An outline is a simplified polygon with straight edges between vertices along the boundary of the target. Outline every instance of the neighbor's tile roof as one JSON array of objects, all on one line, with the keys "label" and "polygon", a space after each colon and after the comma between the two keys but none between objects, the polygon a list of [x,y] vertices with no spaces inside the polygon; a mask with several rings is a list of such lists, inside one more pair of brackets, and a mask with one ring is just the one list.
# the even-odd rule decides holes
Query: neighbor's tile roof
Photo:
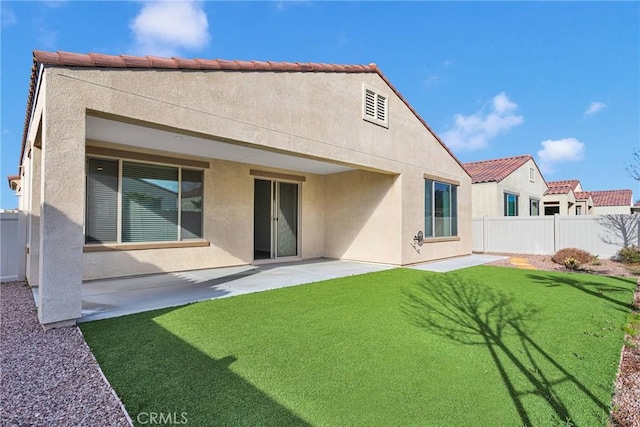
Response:
[{"label": "neighbor's tile roof", "polygon": [[575,196],[577,200],[588,200],[590,196],[591,198],[591,193],[589,192],[575,192]]},{"label": "neighbor's tile roof", "polygon": [[551,187],[559,187],[570,186],[574,191],[580,182],[578,181],[580,180],[561,180],[559,181],[552,181],[548,182],[548,186]]},{"label": "neighbor's tile roof", "polygon": [[247,61],[212,59],[198,59],[166,58],[151,56],[110,55],[91,53],[85,54],[66,52],[50,52],[34,50],[33,55],[33,62],[25,123],[23,134],[20,163],[23,159],[32,107],[35,99],[39,65],[52,66],[99,68],[115,69],[120,68],[192,70],[248,71],[259,72],[263,71],[272,72],[313,72],[336,73],[376,73],[409,109],[422,124],[436,139],[458,164],[463,165],[444,143],[385,76],[374,62],[367,65],[352,65],[317,63],[284,62],[264,61]]},{"label": "neighbor's tile roof", "polygon": [[548,189],[545,193],[545,195],[550,195],[567,194],[571,191],[575,191],[579,183],[579,180],[563,180],[559,181],[552,181],[548,182]]},{"label": "neighbor's tile roof", "polygon": [[570,185],[566,185],[564,186],[555,186],[551,187],[551,185],[544,194],[547,195],[552,195],[567,194],[571,191],[573,191],[573,187],[569,186]]},{"label": "neighbor's tile roof", "polygon": [[472,183],[500,182],[528,161],[534,158],[530,155],[525,155],[513,157],[496,159],[465,163],[463,166],[472,178]]},{"label": "neighbor's tile roof", "polygon": [[591,191],[592,199],[593,197],[594,206],[631,206],[632,202],[632,190],[628,189],[624,189],[622,190]]}]

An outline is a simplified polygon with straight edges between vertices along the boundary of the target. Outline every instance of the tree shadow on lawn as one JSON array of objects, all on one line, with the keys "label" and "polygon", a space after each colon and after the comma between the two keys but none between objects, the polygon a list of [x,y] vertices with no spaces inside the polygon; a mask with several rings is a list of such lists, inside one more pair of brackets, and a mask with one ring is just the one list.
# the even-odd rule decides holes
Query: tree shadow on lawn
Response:
[{"label": "tree shadow on lawn", "polygon": [[170,415],[175,423],[183,420],[182,413],[189,425],[252,425],[282,426],[287,425],[308,426],[308,423],[233,371],[229,368],[238,359],[232,355],[217,359],[208,355],[162,327],[154,319],[168,313],[174,309],[167,309],[117,318],[85,323],[81,325],[85,337],[107,377],[124,403],[135,424],[149,423],[151,413]]},{"label": "tree shadow on lawn", "polygon": [[[548,287],[557,287],[568,286],[590,295],[601,299],[611,303],[627,312],[631,310],[632,306],[631,304],[613,297],[619,295],[623,297],[631,292],[631,289],[623,286],[617,286],[600,282],[580,280],[572,277],[574,273],[570,273],[553,275],[545,275],[528,273],[526,277],[533,280],[538,283],[546,285]],[[606,280],[614,280],[624,281],[631,284],[634,279],[625,279],[614,277],[606,277]]]},{"label": "tree shadow on lawn", "polygon": [[540,311],[534,307],[519,308],[513,295],[495,291],[479,282],[451,275],[441,275],[436,278],[427,278],[411,290],[405,293],[402,308],[413,324],[439,336],[467,345],[486,347],[507,389],[523,425],[533,425],[531,410],[523,398],[529,395],[537,396],[547,403],[560,422],[574,422],[570,410],[554,387],[569,382],[585,397],[607,414],[609,408],[583,384],[530,337],[527,331],[527,325]]}]

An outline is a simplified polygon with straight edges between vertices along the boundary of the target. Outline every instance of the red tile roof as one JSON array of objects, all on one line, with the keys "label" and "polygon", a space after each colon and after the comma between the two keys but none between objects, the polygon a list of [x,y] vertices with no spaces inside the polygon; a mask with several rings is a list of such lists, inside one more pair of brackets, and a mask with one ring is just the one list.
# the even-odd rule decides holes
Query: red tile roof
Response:
[{"label": "red tile roof", "polygon": [[544,194],[547,195],[554,195],[567,194],[572,191],[573,191],[573,187],[569,185],[566,185],[562,186],[550,186]]},{"label": "red tile roof", "polygon": [[[545,195],[550,195],[567,194],[571,191],[575,191],[577,187],[580,183],[579,180],[561,180],[559,181],[552,181],[548,182],[548,189],[545,193]],[[587,197],[584,199],[588,199],[588,195]]]},{"label": "red tile roof", "polygon": [[610,206],[632,206],[632,190],[628,189],[621,190],[592,191],[591,193],[595,207]]},{"label": "red tile roof", "polygon": [[26,145],[26,140],[31,114],[32,107],[35,101],[35,94],[38,78],[39,65],[50,66],[100,68],[114,69],[121,68],[170,69],[243,71],[297,72],[352,73],[377,73],[423,125],[436,139],[458,164],[463,165],[443,142],[386,77],[374,62],[367,65],[349,65],[317,63],[245,61],[212,59],[199,59],[165,58],[153,56],[109,55],[92,53],[84,54],[65,52],[50,52],[34,50],[33,55],[33,62],[22,143],[20,162],[22,162]]},{"label": "red tile roof", "polygon": [[590,192],[586,192],[582,191],[584,192],[575,192],[575,196],[577,200],[588,200],[590,196],[591,198],[591,194]]},{"label": "red tile roof", "polygon": [[500,182],[528,161],[534,158],[530,155],[525,155],[513,157],[496,159],[465,163],[463,166],[472,178],[472,183]]},{"label": "red tile roof", "polygon": [[562,180],[558,181],[554,181],[548,182],[548,187],[564,187],[568,186],[573,190],[575,190],[578,185],[579,184],[580,184],[579,180]]}]

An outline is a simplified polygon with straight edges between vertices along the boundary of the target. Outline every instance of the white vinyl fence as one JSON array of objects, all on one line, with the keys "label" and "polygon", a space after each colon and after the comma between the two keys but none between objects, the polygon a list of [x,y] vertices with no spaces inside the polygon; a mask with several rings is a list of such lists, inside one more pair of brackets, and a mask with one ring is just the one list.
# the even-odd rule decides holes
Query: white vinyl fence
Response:
[{"label": "white vinyl fence", "polygon": [[640,237],[638,231],[640,215],[629,215],[561,216],[557,214],[553,216],[521,217],[491,217],[473,218],[473,252],[488,252],[551,255],[563,248],[580,248],[602,258],[610,258],[615,256],[621,247],[632,245],[640,246]]},{"label": "white vinyl fence", "polygon": [[8,212],[0,211],[0,282],[21,280],[25,280],[25,266],[26,256],[25,252],[26,236],[26,215],[22,212]]}]

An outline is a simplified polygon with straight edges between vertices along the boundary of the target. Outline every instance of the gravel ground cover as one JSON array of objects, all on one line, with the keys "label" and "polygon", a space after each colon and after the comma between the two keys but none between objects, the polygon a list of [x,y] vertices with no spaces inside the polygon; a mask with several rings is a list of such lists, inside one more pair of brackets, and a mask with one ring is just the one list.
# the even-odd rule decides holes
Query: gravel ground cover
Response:
[{"label": "gravel ground cover", "polygon": [[1,284],[0,294],[0,426],[129,426],[129,421],[110,385],[105,380],[78,327],[49,330],[45,332],[38,321],[31,290],[27,285],[20,281]]},{"label": "gravel ground cover", "polygon": [[[622,350],[619,370],[614,388],[614,393],[611,405],[612,409],[610,423],[611,427],[640,427],[640,335],[635,337],[627,336],[627,343]],[[632,272],[620,262],[606,259],[600,261],[600,265],[590,265],[585,267],[589,273],[611,276],[624,277],[633,276]],[[525,259],[538,270],[573,272],[553,262],[550,256],[511,254],[500,254],[507,256]],[[489,264],[506,267],[515,267],[508,258]],[[640,311],[640,284],[635,296],[634,306],[636,311]]]}]

